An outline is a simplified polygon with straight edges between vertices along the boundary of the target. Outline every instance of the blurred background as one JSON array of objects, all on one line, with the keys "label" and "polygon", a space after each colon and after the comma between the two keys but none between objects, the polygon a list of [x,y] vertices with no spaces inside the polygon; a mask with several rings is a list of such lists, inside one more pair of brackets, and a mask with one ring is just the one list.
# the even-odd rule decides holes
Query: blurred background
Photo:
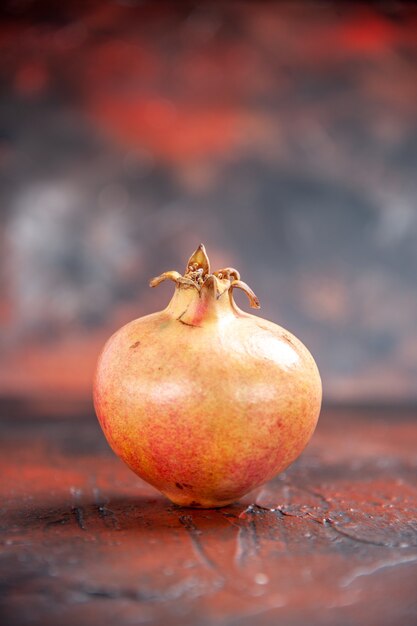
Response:
[{"label": "blurred background", "polygon": [[[128,0],[3,0],[0,11],[0,212],[0,396],[12,403],[26,402],[59,415],[90,404],[91,381],[97,355],[107,337],[125,322],[164,307],[171,296],[172,284],[149,290],[148,279],[167,269],[184,270],[185,261],[200,241],[204,242],[214,266],[234,265],[261,299],[261,315],[288,328],[312,350],[322,373],[327,404],[413,404],[417,395],[417,5],[393,1],[366,3],[320,2],[152,2]],[[246,296],[236,295],[240,305],[247,309]]]}]

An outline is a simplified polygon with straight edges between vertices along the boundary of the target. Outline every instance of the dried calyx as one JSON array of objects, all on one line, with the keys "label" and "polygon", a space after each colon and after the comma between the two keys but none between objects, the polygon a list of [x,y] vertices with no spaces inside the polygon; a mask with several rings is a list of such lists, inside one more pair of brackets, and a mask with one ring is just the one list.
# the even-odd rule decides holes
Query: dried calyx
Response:
[{"label": "dried calyx", "polygon": [[180,286],[197,289],[198,292],[205,288],[214,288],[217,299],[227,291],[231,292],[234,288],[238,288],[244,291],[248,297],[251,307],[258,309],[260,308],[259,300],[251,289],[247,284],[240,280],[240,273],[235,269],[229,267],[210,273],[210,263],[204,245],[200,244],[188,261],[185,274],[183,275],[176,271],[168,271],[155,278],[150,281],[150,286],[155,287],[165,280],[171,280]]}]

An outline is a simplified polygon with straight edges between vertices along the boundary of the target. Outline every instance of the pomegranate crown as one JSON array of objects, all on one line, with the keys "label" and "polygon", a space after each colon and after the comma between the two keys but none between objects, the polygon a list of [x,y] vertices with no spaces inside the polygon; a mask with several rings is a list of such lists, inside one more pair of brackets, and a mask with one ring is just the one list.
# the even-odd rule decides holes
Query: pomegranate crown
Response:
[{"label": "pomegranate crown", "polygon": [[204,245],[200,244],[188,261],[184,276],[174,270],[165,272],[159,276],[154,278],[150,282],[150,286],[155,287],[165,280],[172,280],[179,286],[190,288],[195,288],[199,293],[204,288],[213,288],[217,299],[221,297],[226,291],[231,292],[234,288],[238,288],[244,291],[248,297],[251,307],[258,309],[260,308],[259,300],[250,287],[244,282],[240,280],[240,274],[236,269],[229,267],[211,273],[210,268],[210,262]]}]

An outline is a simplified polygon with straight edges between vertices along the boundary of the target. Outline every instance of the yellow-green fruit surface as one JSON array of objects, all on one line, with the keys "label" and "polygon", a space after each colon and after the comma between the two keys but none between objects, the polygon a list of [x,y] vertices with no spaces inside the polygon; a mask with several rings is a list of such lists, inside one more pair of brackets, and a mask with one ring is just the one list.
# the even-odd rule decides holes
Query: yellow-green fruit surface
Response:
[{"label": "yellow-green fruit surface", "polygon": [[283,470],[298,457],[308,442],[316,426],[321,404],[321,382],[317,367],[307,348],[289,332],[273,323],[241,311],[227,292],[217,299],[209,289],[198,291],[185,285],[177,285],[173,299],[165,310],[130,322],[111,337],[104,348],[98,362],[94,388],[94,401],[98,417],[109,444],[134,472],[177,504],[196,507],[217,507],[231,503]]}]

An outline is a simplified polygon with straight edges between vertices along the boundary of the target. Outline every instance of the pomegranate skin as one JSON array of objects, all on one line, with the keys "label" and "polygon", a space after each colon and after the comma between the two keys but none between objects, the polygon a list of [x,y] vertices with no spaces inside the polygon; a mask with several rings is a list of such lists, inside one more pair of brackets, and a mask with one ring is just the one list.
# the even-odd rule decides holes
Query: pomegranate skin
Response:
[{"label": "pomegranate skin", "polygon": [[[138,475],[179,505],[207,508],[224,506],[236,500],[282,471],[299,456],[313,433],[319,416],[321,401],[321,383],[317,366],[307,348],[295,337],[278,325],[242,311],[234,304],[231,287],[218,294],[229,278],[212,279],[208,271],[202,289],[196,289],[188,283],[177,282],[173,299],[165,310],[130,322],[114,334],[106,344],[99,358],[94,385],[94,402],[97,415],[108,442],[117,455]],[[201,245],[191,259],[200,251],[205,249]]]}]

